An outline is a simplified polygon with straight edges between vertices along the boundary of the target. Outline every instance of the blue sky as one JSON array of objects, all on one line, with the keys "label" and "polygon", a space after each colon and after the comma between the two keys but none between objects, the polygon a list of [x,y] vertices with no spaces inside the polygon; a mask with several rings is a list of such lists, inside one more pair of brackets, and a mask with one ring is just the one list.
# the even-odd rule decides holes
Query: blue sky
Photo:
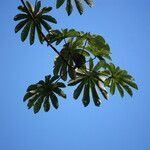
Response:
[{"label": "blue sky", "polygon": [[[55,28],[75,28],[79,30],[87,31],[102,35],[110,45],[112,53],[113,62],[124,69],[126,69],[134,76],[139,87],[139,91],[134,91],[134,95],[131,99],[127,94],[123,99],[117,94],[110,97],[109,101],[104,101],[100,108],[95,107],[92,103],[85,109],[82,105],[81,100],[74,101],[71,95],[72,91],[71,87],[65,90],[68,95],[67,101],[60,98],[60,107],[57,111],[53,109],[47,113],[41,112],[35,115],[32,110],[27,110],[26,104],[21,101],[26,89],[29,85],[38,81],[48,74],[52,73],[52,63],[55,53],[49,48],[36,42],[34,46],[29,46],[29,42],[22,43],[20,40],[20,34],[14,34],[14,28],[16,24],[13,20],[14,15],[18,13],[16,7],[20,4],[20,0],[4,0],[1,6],[0,13],[0,28],[1,40],[0,57],[1,55],[0,64],[1,68],[0,79],[1,86],[0,87],[1,100],[0,119],[0,149],[3,150],[42,150],[48,149],[59,150],[92,150],[90,149],[99,150],[101,149],[106,150],[150,150],[150,108],[149,88],[150,82],[149,78],[150,74],[149,68],[150,60],[150,0],[128,0],[124,1],[116,0],[95,0],[95,5],[93,9],[86,8],[85,14],[80,17],[76,11],[68,18],[63,8],[58,10],[54,9],[51,14],[58,20],[58,25],[52,26]],[[54,1],[43,0],[43,5],[50,5],[54,6]]]}]

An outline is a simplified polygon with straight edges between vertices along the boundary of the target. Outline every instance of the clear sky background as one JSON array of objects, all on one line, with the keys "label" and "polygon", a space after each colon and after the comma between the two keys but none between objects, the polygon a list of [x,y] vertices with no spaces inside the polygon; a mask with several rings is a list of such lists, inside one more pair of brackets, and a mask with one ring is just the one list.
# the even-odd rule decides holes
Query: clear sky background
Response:
[{"label": "clear sky background", "polygon": [[[102,35],[110,45],[112,53],[113,62],[124,69],[126,69],[134,76],[139,87],[139,91],[134,91],[134,95],[132,99],[127,95],[122,99],[117,93],[107,101],[104,101],[100,108],[95,107],[92,103],[86,108],[82,106],[81,99],[74,101],[72,97],[72,89],[68,87],[65,91],[68,95],[67,100],[59,99],[60,107],[58,110],[51,109],[47,114],[42,111],[35,115],[32,110],[28,110],[25,103],[23,103],[22,99],[28,86],[29,85],[43,79],[45,75],[52,73],[52,64],[55,54],[52,50],[44,45],[40,45],[37,41],[33,46],[29,46],[29,42],[22,43],[20,40],[20,34],[14,34],[14,28],[16,24],[12,19],[18,12],[16,8],[20,4],[19,0],[6,0],[1,1],[0,18],[0,57],[0,84],[1,82],[0,91],[0,150],[75,150],[149,150],[150,148],[150,88],[150,66],[150,0],[95,0],[95,5],[93,9],[87,8],[83,16],[79,16],[76,10],[69,18],[64,11],[64,7],[58,10],[54,9],[51,14],[58,20],[58,25],[52,26],[55,28],[75,28],[79,30],[88,31]],[[45,5],[54,5],[55,0],[42,0]]]}]

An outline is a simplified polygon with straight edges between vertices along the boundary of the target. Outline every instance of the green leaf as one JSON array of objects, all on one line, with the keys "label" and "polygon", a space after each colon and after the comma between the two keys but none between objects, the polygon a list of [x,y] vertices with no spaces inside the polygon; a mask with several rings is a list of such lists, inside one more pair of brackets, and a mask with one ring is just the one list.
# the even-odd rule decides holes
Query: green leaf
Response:
[{"label": "green leaf", "polygon": [[[71,79],[75,79],[76,75],[75,69],[73,68],[73,61],[71,59],[69,62],[70,66],[68,66],[68,73]],[[72,67],[70,67],[71,65]]]},{"label": "green leaf", "polygon": [[53,89],[54,92],[60,96],[66,99],[66,95],[61,89],[57,88]]},{"label": "green leaf", "polygon": [[85,108],[86,107],[88,106],[90,102],[89,89],[89,85],[86,84],[84,90],[82,101]]},{"label": "green leaf", "polygon": [[124,82],[134,88],[138,90],[138,88],[137,84],[129,80],[123,79]]},{"label": "green leaf", "polygon": [[122,98],[123,96],[124,98],[124,93],[123,88],[119,85],[121,84],[116,84],[117,86],[117,88]]},{"label": "green leaf", "polygon": [[116,84],[113,79],[110,86],[110,92],[113,96],[114,95],[116,86]]},{"label": "green leaf", "polygon": [[44,7],[41,11],[40,15],[41,14],[43,14],[47,13],[52,10],[52,7]]},{"label": "green leaf", "polygon": [[27,17],[27,15],[25,14],[19,14],[14,17],[14,21],[23,20],[21,19],[26,19]]},{"label": "green leaf", "polygon": [[35,101],[39,98],[39,95],[35,95],[30,99],[28,101],[28,105],[27,103],[28,109],[29,109],[34,106]]},{"label": "green leaf", "polygon": [[40,31],[42,31],[41,25],[39,23],[38,28],[36,26],[38,38],[41,44],[43,43],[43,38]]},{"label": "green leaf", "polygon": [[18,6],[18,10],[19,10],[23,12],[28,13],[26,9],[22,6]]},{"label": "green leaf", "polygon": [[66,81],[67,79],[67,65],[68,64],[64,63],[60,71],[60,73],[62,80]]},{"label": "green leaf", "polygon": [[67,0],[66,10],[68,14],[68,16],[72,13],[73,9],[73,7],[71,1],[72,0]]},{"label": "green leaf", "polygon": [[81,48],[79,54],[80,54],[86,57],[89,57],[90,55],[88,52],[82,49]]},{"label": "green leaf", "polygon": [[59,57],[58,56],[55,60],[54,65],[53,73],[56,77],[57,76],[60,70],[62,63],[62,59]]},{"label": "green leaf", "polygon": [[55,75],[50,79],[50,83],[52,83],[56,80],[59,79],[59,76],[55,76]]},{"label": "green leaf", "polygon": [[45,82],[42,80],[41,80],[37,83],[43,86],[45,85]]},{"label": "green leaf", "polygon": [[79,77],[73,80],[70,80],[68,84],[68,86],[73,86],[77,84],[83,80],[84,79]]},{"label": "green leaf", "polygon": [[45,20],[56,24],[57,23],[56,19],[49,15],[42,15],[42,19],[44,19]]},{"label": "green leaf", "polygon": [[24,101],[25,101],[30,98],[37,93],[33,92],[27,92],[24,97],[23,100]]},{"label": "green leaf", "polygon": [[112,73],[116,72],[115,71],[115,65],[111,63],[107,65],[107,66],[111,72]]},{"label": "green leaf", "polygon": [[121,85],[128,94],[132,97],[133,96],[133,92],[132,92],[131,88],[123,83],[121,83]]},{"label": "green leaf", "polygon": [[53,106],[54,106],[55,109],[58,109],[59,106],[57,97],[56,96],[52,91],[50,94],[50,98]]},{"label": "green leaf", "polygon": [[76,53],[74,53],[72,58],[73,58],[74,63],[75,61],[75,67],[79,68],[83,66],[86,62],[85,58],[82,54]]},{"label": "green leaf", "polygon": [[[50,105],[49,102],[45,102],[50,100],[52,100],[51,101],[53,105],[57,110],[58,106],[58,100],[55,94],[55,93],[64,98],[66,98],[66,94],[59,88],[63,88],[66,87],[64,83],[58,81],[57,79],[60,77],[53,76],[51,79],[51,75],[47,75],[46,77],[45,75],[45,80],[40,80],[38,83],[30,85],[27,89],[27,93],[25,95],[23,100],[26,101],[28,98],[28,107],[30,108],[35,104],[34,112],[37,113],[40,109],[43,102],[44,100],[44,102],[43,106],[45,111],[48,111],[50,109]],[[56,80],[56,82],[52,82]]]},{"label": "green leaf", "polygon": [[91,8],[93,5],[93,0],[84,0]]},{"label": "green leaf", "polygon": [[26,39],[28,35],[30,28],[30,22],[28,22],[24,28],[21,33],[21,39],[23,43]]},{"label": "green leaf", "polygon": [[51,75],[47,75],[46,77],[45,75],[45,83],[48,84],[49,84],[51,79]]},{"label": "green leaf", "polygon": [[90,71],[92,71],[94,66],[93,59],[91,57],[89,60],[89,67]]},{"label": "green leaf", "polygon": [[106,62],[102,60],[100,61],[96,64],[96,65],[93,70],[96,71],[97,71],[101,68],[103,67],[103,69],[106,65]]},{"label": "green leaf", "polygon": [[78,98],[80,95],[83,89],[84,83],[83,81],[82,81],[75,90],[73,95],[74,99],[78,99]]},{"label": "green leaf", "polygon": [[80,36],[80,32],[77,31],[73,29],[71,29],[66,32],[65,33],[65,29],[63,30],[62,31],[64,35],[64,36],[69,37],[75,37]]},{"label": "green leaf", "polygon": [[100,100],[99,96],[98,96],[94,83],[93,86],[91,88],[92,95],[95,106],[98,106],[99,107],[101,103]]},{"label": "green leaf", "polygon": [[39,1],[35,4],[34,13],[34,14],[38,13],[40,9],[41,5],[41,1]]},{"label": "green leaf", "polygon": [[31,85],[27,88],[27,92],[34,90],[38,89],[37,88],[37,84],[33,84]]},{"label": "green leaf", "polygon": [[15,28],[15,33],[16,33],[22,29],[28,21],[28,19],[27,19],[23,21],[22,21],[19,23],[18,24]]},{"label": "green leaf", "polygon": [[57,0],[56,4],[56,8],[58,8],[62,6],[64,4],[65,0]]},{"label": "green leaf", "polygon": [[56,88],[57,87],[64,88],[67,86],[65,84],[61,82],[59,82],[55,83]]},{"label": "green leaf", "polygon": [[82,0],[75,0],[75,3],[78,10],[81,16],[83,13],[83,7],[81,1]]},{"label": "green leaf", "polygon": [[34,9],[30,2],[26,1],[27,9],[28,7],[29,11],[33,13]]},{"label": "green leaf", "polygon": [[42,104],[44,100],[44,97],[41,96],[35,103],[34,106],[34,113],[38,113],[41,108]]},{"label": "green leaf", "polygon": [[32,21],[30,33],[30,44],[31,46],[34,42],[35,38],[35,25]]},{"label": "green leaf", "polygon": [[50,106],[49,97],[48,95],[45,99],[43,106],[44,107],[44,111],[47,112],[50,110]]},{"label": "green leaf", "polygon": [[105,78],[104,84],[105,86],[110,87],[111,78],[107,78],[106,80]]},{"label": "green leaf", "polygon": [[49,31],[51,28],[51,27],[46,21],[42,20],[41,19],[41,23],[45,29],[49,32]]},{"label": "green leaf", "polygon": [[105,88],[100,81],[96,83],[96,84],[99,89],[101,93],[104,97],[106,99],[110,98],[109,97],[107,90]]}]

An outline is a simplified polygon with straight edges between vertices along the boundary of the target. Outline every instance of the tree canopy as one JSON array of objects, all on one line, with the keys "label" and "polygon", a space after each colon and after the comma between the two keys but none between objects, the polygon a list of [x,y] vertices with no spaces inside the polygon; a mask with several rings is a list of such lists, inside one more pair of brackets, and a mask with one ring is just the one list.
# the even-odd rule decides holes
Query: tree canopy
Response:
[{"label": "tree canopy", "polygon": [[[124,97],[125,92],[131,96],[133,95],[132,88],[138,89],[133,77],[125,70],[119,67],[112,63],[111,52],[109,45],[101,35],[93,34],[89,32],[78,31],[74,29],[53,29],[50,24],[54,23],[57,24],[57,20],[49,14],[52,9],[50,6],[41,8],[41,1],[36,0],[35,5],[33,5],[28,1],[25,2],[21,0],[22,5],[18,6],[19,13],[14,18],[15,21],[19,21],[15,28],[15,33],[21,31],[21,39],[23,43],[28,37],[30,45],[34,44],[35,38],[37,34],[40,44],[46,44],[52,48],[56,52],[57,56],[54,60],[54,66],[53,71],[51,75],[45,76],[45,80],[41,80],[35,84],[30,85],[27,89],[26,93],[23,100],[27,102],[28,109],[33,108],[35,114],[43,107],[45,112],[48,112],[52,105],[56,110],[59,107],[58,96],[65,98],[67,98],[67,96],[61,88],[69,88],[69,86],[73,86],[76,88],[73,92],[73,98],[76,99],[82,94],[82,100],[84,107],[88,106],[91,100],[94,102],[95,106],[100,106],[102,102],[102,98],[107,99],[109,98],[109,94],[114,95],[117,89],[121,97]],[[56,0],[56,8],[59,8],[66,3],[66,11],[69,16],[72,12],[75,5],[80,15],[84,12],[83,4],[86,4],[91,7],[93,6],[93,0],[84,0],[84,2],[77,0]],[[62,47],[60,51],[57,50],[57,46],[61,43]]]}]

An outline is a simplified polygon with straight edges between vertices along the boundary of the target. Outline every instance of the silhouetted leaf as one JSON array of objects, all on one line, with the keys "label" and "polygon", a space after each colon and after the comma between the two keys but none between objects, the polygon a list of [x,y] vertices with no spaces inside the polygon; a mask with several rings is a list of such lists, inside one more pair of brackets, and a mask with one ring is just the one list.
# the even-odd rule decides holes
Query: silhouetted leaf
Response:
[{"label": "silhouetted leaf", "polygon": [[44,107],[44,111],[47,112],[50,110],[50,105],[49,98],[48,95],[45,99],[43,106]]},{"label": "silhouetted leaf", "polygon": [[14,21],[22,20],[23,19],[27,19],[27,15],[25,14],[19,14],[14,17]]},{"label": "silhouetted leaf", "polygon": [[82,100],[84,107],[88,106],[90,102],[89,90],[89,86],[86,84],[84,88],[83,96]]},{"label": "silhouetted leaf", "polygon": [[72,13],[73,9],[73,7],[71,1],[72,0],[67,0],[66,10],[68,14],[68,16]]},{"label": "silhouetted leaf", "polygon": [[34,113],[38,113],[41,108],[44,98],[42,95],[35,103],[34,106]]},{"label": "silhouetted leaf", "polygon": [[119,85],[121,84],[117,84],[117,88],[122,98],[123,96],[124,98],[124,92],[121,86]]},{"label": "silhouetted leaf", "polygon": [[30,33],[30,44],[31,46],[34,42],[35,38],[35,27],[34,23],[32,23]]},{"label": "silhouetted leaf", "polygon": [[93,85],[91,88],[92,95],[95,106],[100,106],[101,102],[100,103],[100,99],[98,95],[94,84]]},{"label": "silhouetted leaf", "polygon": [[66,0],[57,0],[56,4],[56,8],[58,8],[62,6],[65,1]]},{"label": "silhouetted leaf", "polygon": [[58,109],[59,106],[57,97],[56,96],[52,91],[50,94],[50,98],[53,106],[54,106],[55,109]]},{"label": "silhouetted leaf", "polygon": [[78,99],[78,98],[80,95],[83,89],[84,84],[83,80],[74,91],[73,97],[76,99]]},{"label": "silhouetted leaf", "polygon": [[16,33],[21,30],[28,21],[27,19],[25,20],[20,22],[15,28],[15,33]]},{"label": "silhouetted leaf", "polygon": [[80,16],[83,12],[83,7],[81,1],[82,0],[75,0],[75,3],[78,10],[80,14]]}]

